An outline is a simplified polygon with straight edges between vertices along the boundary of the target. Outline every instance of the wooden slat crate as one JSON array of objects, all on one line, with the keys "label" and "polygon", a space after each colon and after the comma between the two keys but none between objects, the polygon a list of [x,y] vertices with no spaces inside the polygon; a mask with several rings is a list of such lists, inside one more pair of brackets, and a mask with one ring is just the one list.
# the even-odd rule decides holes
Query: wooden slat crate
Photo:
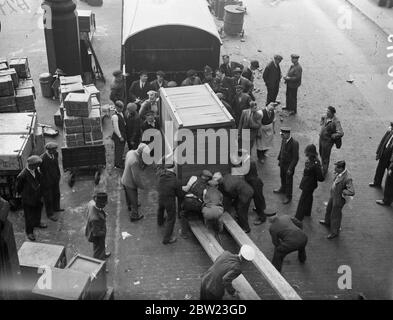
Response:
[{"label": "wooden slat crate", "polygon": [[15,97],[13,96],[9,96],[7,97],[0,97],[0,113],[9,112],[18,112],[18,110],[16,104]]},{"label": "wooden slat crate", "polygon": [[26,88],[28,89],[17,89],[15,98],[17,107],[19,112],[31,111],[35,111],[35,102],[33,90],[30,88]]},{"label": "wooden slat crate", "polygon": [[89,94],[83,93],[69,93],[64,101],[64,105],[66,113],[69,116],[84,117],[89,117],[89,115],[91,111],[91,98]]},{"label": "wooden slat crate", "polygon": [[10,60],[9,64],[10,68],[14,68],[16,71],[18,75],[18,77],[23,78],[29,78],[30,76],[29,66],[28,63],[28,59],[24,57],[25,58],[15,58]]},{"label": "wooden slat crate", "polygon": [[5,96],[10,96],[14,95],[14,87],[12,79],[10,75],[6,75],[4,76],[0,76],[0,96],[4,97]]},{"label": "wooden slat crate", "polygon": [[29,78],[31,79],[19,79],[19,81],[17,89],[32,89],[34,96],[35,99],[36,97],[36,93],[34,84],[33,79]]},{"label": "wooden slat crate", "polygon": [[2,70],[0,70],[0,76],[10,75],[13,81],[14,86],[15,88],[17,87],[19,82],[19,78],[15,69],[11,68],[10,69]]}]

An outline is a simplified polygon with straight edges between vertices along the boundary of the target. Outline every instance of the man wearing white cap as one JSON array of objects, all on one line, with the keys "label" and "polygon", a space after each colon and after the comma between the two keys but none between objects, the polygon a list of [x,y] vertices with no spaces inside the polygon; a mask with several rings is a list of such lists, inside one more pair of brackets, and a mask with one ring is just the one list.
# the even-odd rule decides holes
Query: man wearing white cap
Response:
[{"label": "man wearing white cap", "polygon": [[41,157],[34,155],[27,159],[27,167],[23,169],[17,177],[17,182],[16,187],[17,193],[21,195],[24,212],[26,233],[29,240],[35,241],[34,230],[35,227],[42,228],[46,228],[47,226],[41,222],[42,199],[41,178],[39,167],[42,162]]},{"label": "man wearing white cap", "polygon": [[149,147],[145,144],[141,143],[136,150],[132,150],[127,153],[125,162],[125,166],[121,181],[123,185],[125,191],[128,208],[130,212],[130,218],[131,222],[137,221],[143,218],[143,215],[140,214],[138,208],[138,189],[144,189],[144,184],[142,174],[146,166],[143,161],[143,153],[149,153],[150,151]]},{"label": "man wearing white cap", "polygon": [[65,211],[60,208],[60,191],[59,184],[61,176],[58,159],[57,144],[53,142],[48,142],[45,147],[47,152],[41,155],[42,162],[40,168],[42,175],[42,189],[44,200],[45,208],[48,219],[53,221],[57,221],[57,219],[54,215],[54,211],[55,212]]},{"label": "man wearing white cap", "polygon": [[245,263],[252,261],[255,256],[255,251],[251,246],[243,245],[240,250],[239,254],[233,254],[228,251],[224,251],[202,277],[200,297],[200,300],[222,300],[226,292],[233,297],[238,298],[238,293],[232,285],[232,281],[242,274],[242,269]]}]

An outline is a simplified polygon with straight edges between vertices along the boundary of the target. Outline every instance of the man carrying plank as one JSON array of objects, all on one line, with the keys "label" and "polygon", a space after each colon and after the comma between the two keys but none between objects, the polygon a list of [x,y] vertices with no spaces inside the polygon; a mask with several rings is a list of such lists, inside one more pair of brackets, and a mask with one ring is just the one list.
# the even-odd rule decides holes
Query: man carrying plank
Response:
[{"label": "man carrying plank", "polygon": [[200,297],[200,300],[222,300],[225,294],[225,291],[234,298],[238,298],[238,293],[232,285],[232,281],[242,274],[242,269],[245,263],[252,261],[255,256],[255,252],[253,248],[247,245],[243,245],[240,250],[239,254],[233,254],[228,251],[224,251],[216,260],[214,263],[202,277]]}]

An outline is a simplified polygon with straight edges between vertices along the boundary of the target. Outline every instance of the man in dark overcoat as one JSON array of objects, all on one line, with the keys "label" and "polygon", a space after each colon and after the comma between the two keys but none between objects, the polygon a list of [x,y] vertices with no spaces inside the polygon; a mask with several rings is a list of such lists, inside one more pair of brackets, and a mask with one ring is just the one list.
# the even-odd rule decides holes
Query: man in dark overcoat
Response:
[{"label": "man in dark overcoat", "polygon": [[287,127],[282,127],[280,133],[282,138],[282,142],[280,152],[278,156],[280,171],[281,185],[279,189],[274,190],[274,193],[282,193],[286,195],[286,199],[282,203],[287,204],[292,201],[293,183],[293,178],[295,171],[296,166],[299,160],[299,144],[291,135],[291,128]]},{"label": "man in dark overcoat", "polygon": [[298,89],[302,82],[302,68],[299,63],[299,55],[295,54],[291,55],[292,64],[287,74],[284,78],[286,85],[287,83],[286,100],[286,110],[291,114],[297,114],[297,99]]},{"label": "man in dark overcoat", "polygon": [[271,62],[267,65],[263,73],[263,77],[267,90],[267,97],[266,106],[272,102],[276,102],[277,97],[279,92],[280,82],[282,76],[281,72],[280,63],[283,58],[279,55],[275,55]]}]

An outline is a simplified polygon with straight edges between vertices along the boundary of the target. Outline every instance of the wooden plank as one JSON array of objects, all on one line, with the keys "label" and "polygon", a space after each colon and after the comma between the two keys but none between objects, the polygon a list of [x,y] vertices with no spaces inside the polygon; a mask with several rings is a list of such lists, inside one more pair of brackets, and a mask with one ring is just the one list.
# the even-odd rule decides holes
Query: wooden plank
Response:
[{"label": "wooden plank", "polygon": [[[215,238],[213,234],[205,227],[201,221],[197,220],[190,220],[189,224],[192,231],[204,249],[213,262],[224,252],[224,250]],[[239,275],[232,283],[234,288],[239,292],[239,296],[241,300],[260,300],[260,298],[243,275]]]},{"label": "wooden plank", "polygon": [[226,228],[231,235],[234,239],[240,246],[244,245],[248,245],[254,248],[256,256],[252,262],[261,273],[280,297],[285,300],[301,300],[300,296],[296,292],[283,277],[254,243],[240,227],[237,223],[232,217],[229,213],[225,212],[223,217],[223,221]]}]

